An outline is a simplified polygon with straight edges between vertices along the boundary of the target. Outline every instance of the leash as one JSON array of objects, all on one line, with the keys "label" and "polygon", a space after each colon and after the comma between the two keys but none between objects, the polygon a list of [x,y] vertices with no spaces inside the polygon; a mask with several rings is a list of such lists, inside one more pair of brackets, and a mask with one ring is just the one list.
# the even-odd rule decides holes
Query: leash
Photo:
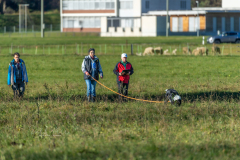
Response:
[{"label": "leash", "polygon": [[95,79],[90,75],[89,75],[92,79],[105,88],[116,94],[126,98],[138,101],[140,101],[152,103],[164,103],[164,101],[153,101],[141,99],[134,98],[123,95],[109,88],[101,83],[97,80]]}]

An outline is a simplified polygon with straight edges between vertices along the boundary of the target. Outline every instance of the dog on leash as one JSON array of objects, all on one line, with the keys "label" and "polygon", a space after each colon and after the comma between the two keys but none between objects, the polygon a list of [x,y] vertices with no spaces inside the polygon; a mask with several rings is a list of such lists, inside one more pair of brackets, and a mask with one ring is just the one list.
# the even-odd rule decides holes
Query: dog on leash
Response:
[{"label": "dog on leash", "polygon": [[177,91],[173,89],[166,89],[165,92],[166,90],[165,99],[165,103],[169,102],[170,101],[173,106],[174,104],[178,106],[182,105],[181,104],[181,98]]}]

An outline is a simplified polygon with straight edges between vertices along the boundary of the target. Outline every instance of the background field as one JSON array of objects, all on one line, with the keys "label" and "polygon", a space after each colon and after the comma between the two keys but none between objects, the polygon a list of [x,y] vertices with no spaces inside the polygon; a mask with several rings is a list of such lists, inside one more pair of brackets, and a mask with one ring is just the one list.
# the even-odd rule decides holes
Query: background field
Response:
[{"label": "background field", "polygon": [[[13,93],[6,83],[7,79],[7,69],[12,57],[9,53],[1,53],[0,74],[0,118],[0,155],[1,159],[137,159],[238,159],[240,152],[239,146],[240,142],[239,135],[240,131],[239,86],[239,79],[240,71],[238,63],[240,59],[239,55],[201,56],[182,55],[172,56],[129,56],[128,60],[132,63],[135,72],[130,81],[129,95],[133,97],[151,100],[163,100],[165,88],[173,88],[180,92],[184,104],[180,107],[168,105],[131,101],[124,103],[118,103],[116,95],[98,85],[97,90],[98,100],[95,104],[85,102],[86,85],[80,68],[86,51],[82,54],[73,52],[44,54],[22,54],[21,58],[25,60],[27,67],[30,81],[27,87],[24,99],[21,101],[12,99]],[[121,46],[114,54],[110,52],[97,54],[100,60],[104,73],[104,79],[100,80],[103,84],[117,91],[116,78],[112,71],[116,63],[120,60]],[[82,42],[96,48],[94,44],[109,44],[114,41],[120,46],[125,39],[121,38],[117,39],[93,37],[95,43],[89,43],[92,37],[68,37],[56,39],[60,42],[66,41],[70,45],[76,46],[75,43]],[[129,38],[128,42],[139,42],[149,43],[157,40],[171,46],[184,44],[177,39],[184,38],[184,43],[192,38],[195,42],[194,37],[171,37],[172,43],[163,37],[145,39]],[[29,46],[34,45],[34,39],[25,37],[20,42],[21,38],[17,38],[18,44]],[[49,36],[44,43],[39,37],[39,44],[46,43],[56,44]],[[11,37],[2,42],[8,45],[5,41],[11,41]]]}]

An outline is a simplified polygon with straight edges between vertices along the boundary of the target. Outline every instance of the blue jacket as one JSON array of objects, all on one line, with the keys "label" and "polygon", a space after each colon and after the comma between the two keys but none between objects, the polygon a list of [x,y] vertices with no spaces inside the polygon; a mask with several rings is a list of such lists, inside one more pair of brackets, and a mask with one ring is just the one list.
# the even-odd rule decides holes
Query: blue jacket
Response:
[{"label": "blue jacket", "polygon": [[[8,72],[8,77],[7,84],[10,85],[14,85],[12,84],[16,83],[16,76],[15,72],[14,59],[10,62]],[[28,77],[26,67],[24,62],[21,58],[19,61],[20,61],[20,65],[22,73],[22,81],[27,82],[28,82]]]}]

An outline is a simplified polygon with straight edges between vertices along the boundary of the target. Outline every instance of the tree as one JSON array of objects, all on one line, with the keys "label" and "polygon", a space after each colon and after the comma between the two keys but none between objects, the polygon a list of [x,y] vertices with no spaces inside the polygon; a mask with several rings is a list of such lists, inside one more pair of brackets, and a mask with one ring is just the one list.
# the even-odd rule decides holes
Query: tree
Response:
[{"label": "tree", "polygon": [[[199,7],[221,7],[222,5],[222,1],[218,0],[198,0],[199,2]],[[196,0],[191,0],[192,9],[193,7],[197,7]]]}]

